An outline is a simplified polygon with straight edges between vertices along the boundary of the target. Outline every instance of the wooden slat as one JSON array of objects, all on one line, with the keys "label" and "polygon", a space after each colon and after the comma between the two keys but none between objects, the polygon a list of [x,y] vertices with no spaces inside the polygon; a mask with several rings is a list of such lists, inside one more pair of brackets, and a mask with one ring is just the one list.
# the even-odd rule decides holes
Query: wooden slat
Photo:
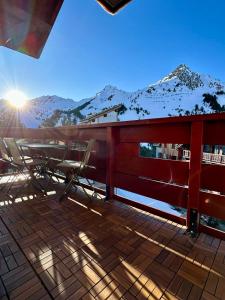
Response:
[{"label": "wooden slat", "polygon": [[200,224],[199,227],[200,232],[207,234],[222,240],[225,240],[225,232],[220,230],[218,230],[215,228],[214,228]]},{"label": "wooden slat", "polygon": [[189,163],[184,161],[165,160],[161,159],[139,157],[139,155],[134,155],[135,151],[137,153],[138,144],[128,143],[122,143],[118,145],[116,155],[116,172],[133,175],[140,176],[148,177],[155,180],[163,181],[171,183],[176,183],[182,185],[188,185],[189,167]]},{"label": "wooden slat", "polygon": [[218,191],[224,194],[225,194],[225,165],[207,164],[202,164],[201,183],[201,188],[203,189],[207,189],[213,191]]},{"label": "wooden slat", "polygon": [[[73,141],[80,140],[87,140],[91,138],[98,140],[106,141],[106,128],[93,128],[89,127],[89,128],[80,129],[75,126],[70,126],[72,127],[63,127],[55,128],[56,133],[57,131],[57,130],[64,136],[68,139],[75,140]],[[48,131],[52,130],[51,128],[47,128]]]},{"label": "wooden slat", "polygon": [[106,183],[106,169],[100,169],[88,168],[85,172],[86,177],[95,181],[101,182],[102,183]]},{"label": "wooden slat", "polygon": [[187,206],[186,200],[187,202],[187,189],[183,187],[178,186],[150,180],[130,175],[118,173],[115,173],[115,186],[122,189],[145,196],[169,203],[169,204],[178,206],[183,207]]},{"label": "wooden slat", "polygon": [[140,143],[143,142],[166,143],[173,143],[190,144],[190,123],[170,123],[168,124],[155,124],[147,126],[138,126],[120,127],[120,142],[136,142]]},{"label": "wooden slat", "polygon": [[140,144],[138,143],[130,143],[126,142],[124,143],[118,143],[116,146],[116,152],[115,154],[117,159],[119,159],[119,156],[123,158],[125,157],[123,156],[135,157],[139,157],[140,149]]},{"label": "wooden slat", "polygon": [[0,128],[0,136],[3,137],[27,138],[32,139],[49,139],[68,140],[70,139],[76,141],[80,140],[84,141],[93,138],[97,140],[101,140],[106,141],[106,128],[87,128],[79,129],[75,126],[71,126],[69,127],[65,127],[45,128],[38,129],[24,128],[12,128],[14,127],[6,128]]},{"label": "wooden slat", "polygon": [[0,128],[0,137],[6,137],[23,138],[28,138],[32,139],[37,138],[41,138],[41,130],[39,129],[21,128],[16,128],[10,127],[8,128]]},{"label": "wooden slat", "polygon": [[206,121],[204,127],[204,135],[203,140],[204,144],[211,145],[225,145],[225,134],[224,136],[225,128],[225,124],[224,120],[215,120],[213,121]]},{"label": "wooden slat", "polygon": [[225,196],[214,194],[213,193],[201,192],[200,195],[200,212],[209,216],[212,216],[220,219],[225,220]]}]

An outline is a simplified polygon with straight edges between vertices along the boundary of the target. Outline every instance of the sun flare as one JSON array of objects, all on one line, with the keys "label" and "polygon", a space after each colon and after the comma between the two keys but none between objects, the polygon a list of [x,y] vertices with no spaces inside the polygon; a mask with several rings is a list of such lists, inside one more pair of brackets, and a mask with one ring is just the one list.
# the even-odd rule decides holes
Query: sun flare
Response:
[{"label": "sun flare", "polygon": [[12,106],[18,109],[22,108],[26,103],[28,99],[27,100],[27,96],[21,91],[17,90],[12,90],[8,92],[7,91],[5,98],[10,104]]}]

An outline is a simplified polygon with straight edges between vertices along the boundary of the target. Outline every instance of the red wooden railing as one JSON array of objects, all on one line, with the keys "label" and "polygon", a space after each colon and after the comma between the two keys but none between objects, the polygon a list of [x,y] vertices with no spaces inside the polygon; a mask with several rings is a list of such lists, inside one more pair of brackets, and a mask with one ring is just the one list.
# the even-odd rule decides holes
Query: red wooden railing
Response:
[{"label": "red wooden railing", "polygon": [[[202,162],[202,149],[204,144],[211,145],[225,145],[225,114],[211,114],[198,116],[180,117],[111,123],[51,128],[33,129],[5,128],[0,129],[0,136],[5,137],[64,140],[66,142],[96,138],[95,150],[92,155],[91,163],[96,169],[91,169],[87,174],[89,178],[107,185],[106,193],[109,198],[115,198],[126,203],[170,219],[182,224],[186,224],[188,229],[192,231],[203,231],[225,239],[225,233],[215,229],[200,225],[199,216],[203,214],[225,220],[225,166],[221,165]],[[155,158],[145,158],[140,156],[140,146],[142,142],[157,143],[190,144],[191,156],[190,161],[166,160]],[[115,188],[119,188],[169,203],[187,209],[187,218],[178,217],[143,204],[120,197],[114,194]],[[69,159],[77,159],[79,154],[74,151],[68,154]]]}]

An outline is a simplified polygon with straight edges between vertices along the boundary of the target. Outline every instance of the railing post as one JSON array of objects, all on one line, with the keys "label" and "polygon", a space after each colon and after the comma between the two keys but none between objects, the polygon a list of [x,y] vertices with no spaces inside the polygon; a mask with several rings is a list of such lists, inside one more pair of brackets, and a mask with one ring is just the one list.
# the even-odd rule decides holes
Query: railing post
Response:
[{"label": "railing post", "polygon": [[107,127],[107,157],[106,176],[106,196],[105,200],[108,200],[113,198],[114,194],[114,180],[113,175],[114,171],[115,155],[116,135],[116,128],[114,127]]},{"label": "railing post", "polygon": [[200,216],[199,214],[200,198],[201,170],[202,159],[203,139],[203,121],[193,121],[191,128],[191,145],[190,143],[191,156],[190,161],[189,180],[188,203],[187,208],[187,226],[188,230],[193,237],[198,233],[199,229]]}]

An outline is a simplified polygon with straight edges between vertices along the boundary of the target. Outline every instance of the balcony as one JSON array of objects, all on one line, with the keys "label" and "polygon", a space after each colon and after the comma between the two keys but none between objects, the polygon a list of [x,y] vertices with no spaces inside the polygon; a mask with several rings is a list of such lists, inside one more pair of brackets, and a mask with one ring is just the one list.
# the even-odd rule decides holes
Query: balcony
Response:
[{"label": "balcony", "polygon": [[[96,199],[90,202],[81,191],[71,193],[67,199],[60,203],[56,200],[64,183],[53,184],[48,187],[49,191],[46,197],[31,189],[23,189],[15,200],[8,200],[1,194],[0,209],[0,291],[1,299],[223,299],[225,279],[225,235],[223,231],[205,225],[200,221],[202,215],[225,220],[225,165],[201,160],[203,156],[203,145],[225,145],[225,114],[220,114],[113,123],[38,129],[14,128],[0,129],[0,137],[9,137],[44,140],[50,139],[61,140],[69,145],[75,141],[82,141],[94,138],[96,142],[91,158],[91,163],[94,167],[87,172],[88,178],[100,183],[97,190],[99,195],[106,196],[106,201]],[[190,160],[176,160],[144,157],[140,156],[140,143],[165,143],[190,145]],[[135,197],[131,199],[121,197],[118,193],[118,189],[158,200],[186,210],[186,215],[180,216],[144,204]],[[73,151],[68,153],[69,158],[77,159],[80,154]]]}]

